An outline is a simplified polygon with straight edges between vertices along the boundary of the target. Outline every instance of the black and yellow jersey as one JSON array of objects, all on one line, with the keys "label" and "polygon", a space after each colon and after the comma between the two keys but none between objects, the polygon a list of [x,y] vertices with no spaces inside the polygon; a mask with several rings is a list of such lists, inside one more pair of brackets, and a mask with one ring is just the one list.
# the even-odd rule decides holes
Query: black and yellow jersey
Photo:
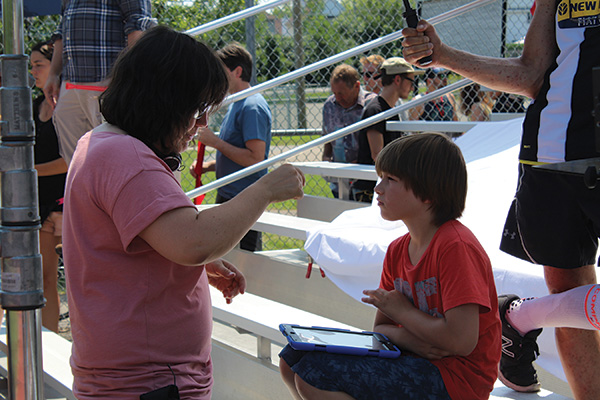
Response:
[{"label": "black and yellow jersey", "polygon": [[600,67],[600,0],[563,0],[558,2],[556,14],[556,37],[557,47],[556,58],[546,72],[543,84],[536,98],[529,106],[523,127],[523,135],[520,154],[521,162],[529,164],[552,163],[600,156],[596,151],[594,131],[592,80],[592,67]]}]

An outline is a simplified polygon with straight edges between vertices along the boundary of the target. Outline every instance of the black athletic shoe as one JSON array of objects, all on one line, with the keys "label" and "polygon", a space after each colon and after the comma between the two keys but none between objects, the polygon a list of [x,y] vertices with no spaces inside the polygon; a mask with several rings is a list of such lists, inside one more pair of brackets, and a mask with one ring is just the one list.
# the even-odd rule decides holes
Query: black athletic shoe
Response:
[{"label": "black athletic shoe", "polygon": [[502,295],[498,297],[499,305],[499,311],[502,323],[502,352],[499,370],[499,379],[506,386],[518,392],[536,392],[540,390],[541,386],[538,380],[536,371],[532,363],[539,355],[539,350],[536,339],[542,331],[542,329],[533,330],[529,332],[523,337],[506,321],[505,316],[512,302],[521,299],[515,295]]}]

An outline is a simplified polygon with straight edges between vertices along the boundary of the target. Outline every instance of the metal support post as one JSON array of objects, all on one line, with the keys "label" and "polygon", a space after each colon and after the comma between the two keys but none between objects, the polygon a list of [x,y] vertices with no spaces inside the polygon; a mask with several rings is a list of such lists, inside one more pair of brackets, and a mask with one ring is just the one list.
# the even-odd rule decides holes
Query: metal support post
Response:
[{"label": "metal support post", "polygon": [[[256,16],[250,16],[245,20],[246,40],[246,48],[251,55],[253,59],[252,68],[252,74],[250,83],[253,87],[257,82],[257,75],[256,62],[257,58],[256,53],[256,31],[255,24]],[[247,9],[248,9],[254,6],[254,0],[245,0],[245,5]]]},{"label": "metal support post", "polygon": [[[304,58],[303,41],[302,12],[302,0],[293,0],[293,29],[295,61],[295,69],[297,70],[304,67],[305,57]],[[306,108],[305,83],[305,78],[303,76],[297,79],[296,94],[297,116],[298,119],[296,127],[304,129],[307,128]]]},{"label": "metal support post", "polygon": [[272,364],[271,353],[271,341],[263,336],[257,336],[257,355],[263,364],[270,365]]},{"label": "metal support post", "polygon": [[1,195],[0,220],[1,304],[7,315],[8,363],[9,399],[42,400],[43,396],[40,308],[44,305],[41,255],[39,253],[39,235],[40,223],[37,197],[37,176],[34,166],[33,148],[35,136],[32,116],[31,91],[28,85],[28,57],[24,54],[23,15],[23,0],[3,0],[2,5],[5,55],[1,56],[2,84],[0,91],[0,101],[2,105],[2,114],[0,124],[0,177]]},{"label": "metal support post", "polygon": [[506,57],[506,41],[507,19],[507,4],[508,0],[502,0],[501,17],[501,46],[500,53],[501,57]]}]

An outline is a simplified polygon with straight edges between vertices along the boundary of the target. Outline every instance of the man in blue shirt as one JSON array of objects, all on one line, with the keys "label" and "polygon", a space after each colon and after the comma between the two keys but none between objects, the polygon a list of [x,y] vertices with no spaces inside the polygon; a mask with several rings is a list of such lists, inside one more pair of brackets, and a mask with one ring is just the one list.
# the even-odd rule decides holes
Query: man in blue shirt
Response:
[{"label": "man in blue shirt", "polygon": [[[217,151],[216,161],[207,162],[203,166],[203,171],[211,171],[215,170],[217,179],[221,178],[264,160],[268,157],[271,139],[271,111],[262,94],[255,94],[230,105],[221,125],[219,137],[215,135],[209,128],[202,128],[198,130],[199,140],[207,146],[214,147]],[[252,57],[249,52],[238,43],[232,43],[217,52],[224,64],[229,75],[229,93],[233,94],[250,88],[250,81],[252,73]],[[264,169],[218,189],[216,203],[223,203],[234,197],[268,172]],[[260,232],[249,231],[239,244],[242,249],[253,251],[262,249]]]},{"label": "man in blue shirt", "polygon": [[151,0],[65,0],[63,3],[62,16],[57,32],[53,35],[54,49],[50,72],[44,90],[47,99],[54,109],[53,118],[59,140],[59,148],[62,158],[69,164],[79,138],[84,134],[102,122],[98,100],[98,96],[106,87],[110,70],[120,53],[125,47],[130,46],[141,36],[143,32],[156,24],[156,20],[151,17]]}]

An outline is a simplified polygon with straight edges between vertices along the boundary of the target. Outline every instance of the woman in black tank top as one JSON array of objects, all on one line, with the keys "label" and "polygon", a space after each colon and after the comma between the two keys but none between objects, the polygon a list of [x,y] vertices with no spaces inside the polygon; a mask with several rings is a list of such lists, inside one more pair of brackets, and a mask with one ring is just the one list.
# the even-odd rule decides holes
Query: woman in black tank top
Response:
[{"label": "woman in black tank top", "polygon": [[[38,198],[42,228],[40,232],[40,252],[42,257],[44,288],[44,295],[46,299],[46,304],[42,311],[42,324],[48,329],[58,332],[59,311],[60,303],[57,287],[58,256],[54,248],[61,243],[62,215],[62,199],[64,194],[67,166],[64,160],[60,156],[58,150],[58,142],[52,119],[53,109],[42,94],[33,101],[33,114],[36,134],[34,152],[35,165],[38,176]],[[31,64],[31,72],[35,79],[36,87],[43,89],[47,79],[53,52],[52,42],[37,43],[32,49],[30,58]]]}]

